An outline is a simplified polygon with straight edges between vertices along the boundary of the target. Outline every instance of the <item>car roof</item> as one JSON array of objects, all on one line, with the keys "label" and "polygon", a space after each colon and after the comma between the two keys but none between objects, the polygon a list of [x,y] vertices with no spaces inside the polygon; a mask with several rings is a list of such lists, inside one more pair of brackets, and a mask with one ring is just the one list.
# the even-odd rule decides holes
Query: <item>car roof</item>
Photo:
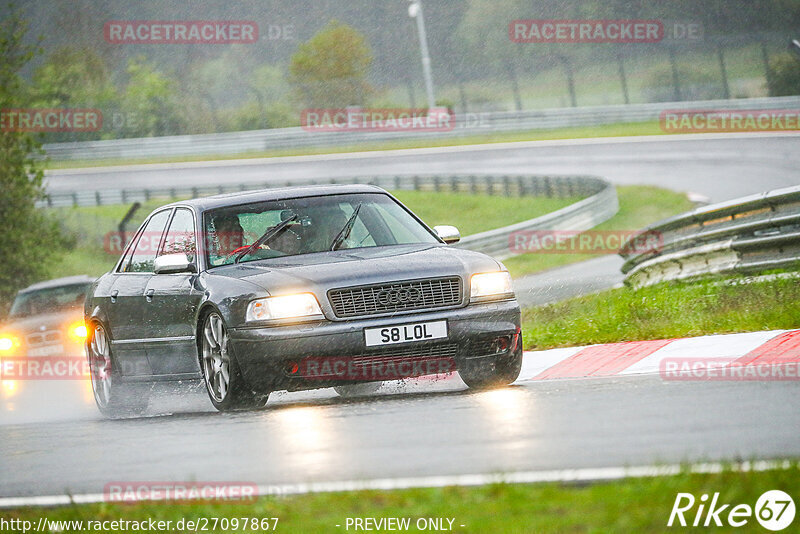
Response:
[{"label": "car roof", "polygon": [[40,282],[31,285],[19,291],[21,293],[45,289],[49,289],[58,287],[82,284],[89,284],[93,283],[95,279],[87,275],[78,275],[76,276],[72,276],[59,278]]},{"label": "car roof", "polygon": [[162,207],[183,206],[189,206],[194,208],[198,211],[204,211],[224,207],[256,202],[339,194],[368,193],[385,193],[385,190],[377,186],[365,184],[328,184],[324,185],[316,185],[284,187],[237,192],[198,198],[175,202]]}]

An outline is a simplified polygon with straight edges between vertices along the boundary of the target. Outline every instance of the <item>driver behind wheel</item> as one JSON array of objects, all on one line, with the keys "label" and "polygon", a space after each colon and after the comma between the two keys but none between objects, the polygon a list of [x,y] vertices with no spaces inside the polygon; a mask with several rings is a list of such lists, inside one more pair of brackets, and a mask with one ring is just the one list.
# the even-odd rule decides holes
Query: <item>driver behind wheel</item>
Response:
[{"label": "driver behind wheel", "polygon": [[330,206],[328,205],[310,209],[307,218],[309,223],[304,225],[302,238],[303,244],[303,253],[328,251],[337,235],[346,224],[348,220],[348,216],[337,206]]},{"label": "driver behind wheel", "polygon": [[244,245],[244,230],[240,223],[237,215],[233,214],[221,214],[215,218],[213,222],[215,230],[216,240],[217,255],[225,257]]}]

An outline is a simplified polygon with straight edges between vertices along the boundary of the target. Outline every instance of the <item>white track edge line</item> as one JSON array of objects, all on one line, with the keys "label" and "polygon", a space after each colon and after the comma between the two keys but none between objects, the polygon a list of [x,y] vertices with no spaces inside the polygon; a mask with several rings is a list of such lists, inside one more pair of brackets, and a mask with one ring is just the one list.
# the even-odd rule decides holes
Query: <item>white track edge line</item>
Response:
[{"label": "white track edge line", "polygon": [[[771,470],[784,470],[792,468],[793,462],[789,460],[760,460],[724,464],[720,462],[699,463],[687,465],[676,464],[627,467],[609,467],[515,472],[503,474],[474,474],[389,478],[275,485],[258,485],[257,497],[280,496],[366,490],[392,490],[416,488],[437,488],[451,486],[475,486],[497,483],[582,483],[621,480],[627,478],[646,478],[677,475],[681,473],[719,473],[728,470],[735,472],[757,472]],[[46,507],[101,503],[106,502],[104,494],[93,494],[60,495],[0,498],[0,509],[36,506]],[[144,499],[140,502],[162,502],[155,499]]]}]

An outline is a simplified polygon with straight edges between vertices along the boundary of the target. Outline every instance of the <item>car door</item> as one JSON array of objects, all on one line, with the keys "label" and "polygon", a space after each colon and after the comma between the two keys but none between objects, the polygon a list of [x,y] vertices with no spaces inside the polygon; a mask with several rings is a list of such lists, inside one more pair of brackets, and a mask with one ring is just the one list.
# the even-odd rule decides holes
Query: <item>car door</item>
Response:
[{"label": "car door", "polygon": [[195,314],[204,293],[196,287],[197,273],[195,215],[189,208],[176,208],[158,255],[173,254],[186,254],[195,261],[195,273],[181,273],[156,274],[149,279],[145,290],[144,319],[145,336],[148,340],[147,345],[148,360],[154,375],[170,375],[197,374],[200,370],[198,361],[195,337]]},{"label": "car door", "polygon": [[117,365],[119,365],[121,374],[125,376],[144,376],[152,374],[147,355],[145,340],[144,317],[145,292],[149,281],[153,274],[153,264],[172,210],[171,208],[154,213],[147,221],[138,235],[129,255],[120,265],[114,283],[111,288],[108,309],[108,320],[111,333],[111,343]]}]

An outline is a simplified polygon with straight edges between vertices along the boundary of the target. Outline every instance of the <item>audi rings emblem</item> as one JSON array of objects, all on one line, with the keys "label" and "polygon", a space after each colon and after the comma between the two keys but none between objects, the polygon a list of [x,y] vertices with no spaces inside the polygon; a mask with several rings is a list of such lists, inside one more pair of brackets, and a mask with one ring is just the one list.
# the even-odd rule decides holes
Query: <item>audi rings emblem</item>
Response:
[{"label": "audi rings emblem", "polygon": [[413,304],[420,300],[421,296],[421,292],[415,288],[411,287],[409,288],[396,288],[384,289],[379,292],[377,296],[378,301],[382,306],[394,305]]}]

